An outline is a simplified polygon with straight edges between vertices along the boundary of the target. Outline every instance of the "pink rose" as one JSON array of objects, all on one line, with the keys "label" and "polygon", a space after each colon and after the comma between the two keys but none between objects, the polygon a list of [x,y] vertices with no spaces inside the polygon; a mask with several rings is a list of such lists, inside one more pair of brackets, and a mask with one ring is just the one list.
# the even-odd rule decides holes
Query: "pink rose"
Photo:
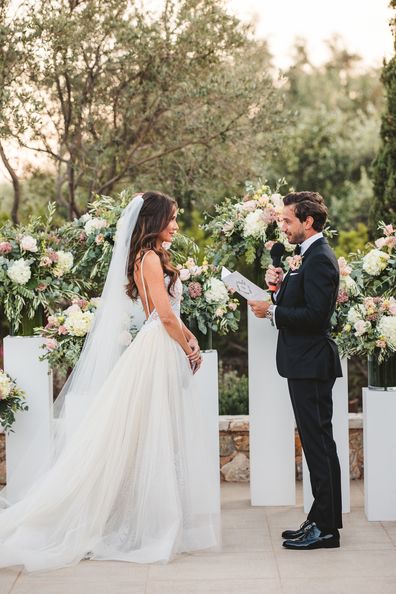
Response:
[{"label": "pink rose", "polygon": [[232,311],[235,311],[237,308],[237,303],[233,302],[231,302],[228,304],[228,308]]},{"label": "pink rose", "polygon": [[378,249],[382,249],[386,243],[386,241],[387,241],[385,237],[381,237],[375,241],[375,244]]},{"label": "pink rose", "polygon": [[190,277],[190,271],[186,268],[182,268],[180,271],[180,278],[182,282],[187,281]]},{"label": "pink rose", "polygon": [[396,232],[396,230],[394,229],[392,224],[387,224],[389,225],[385,225],[384,229],[384,233],[387,237],[395,232]]},{"label": "pink rose", "polygon": [[59,258],[57,252],[51,248],[47,250],[47,255],[53,263],[59,262],[58,261]]},{"label": "pink rose", "polygon": [[45,290],[47,287],[48,286],[44,283],[40,283],[37,287],[37,291],[41,292]]},{"label": "pink rose", "polygon": [[103,243],[105,238],[104,239],[104,235],[100,233],[100,234],[97,235],[95,239],[95,243],[98,245],[99,245]]},{"label": "pink rose", "polygon": [[79,235],[79,241],[81,242],[85,241],[87,237],[85,233],[83,232],[82,231]]},{"label": "pink rose", "polygon": [[257,208],[257,204],[255,200],[246,200],[248,201],[244,201],[242,206],[242,210],[249,212],[253,212]]},{"label": "pink rose", "polygon": [[6,254],[12,251],[12,246],[9,242],[5,241],[4,242],[0,242],[0,254]]},{"label": "pink rose", "polygon": [[267,250],[271,250],[271,249],[273,246],[275,242],[270,240],[271,241],[267,241],[264,245],[264,246]]},{"label": "pink rose", "polygon": [[349,298],[347,292],[343,290],[340,290],[337,297],[337,303],[344,303],[348,302]]},{"label": "pink rose", "polygon": [[64,325],[60,325],[58,328],[58,334],[60,335],[64,335],[68,334],[68,330],[67,329]]},{"label": "pink rose", "polygon": [[44,343],[48,350],[55,350],[57,347],[58,349],[58,341],[57,343],[56,339],[50,338],[46,338],[45,340],[44,338]]}]

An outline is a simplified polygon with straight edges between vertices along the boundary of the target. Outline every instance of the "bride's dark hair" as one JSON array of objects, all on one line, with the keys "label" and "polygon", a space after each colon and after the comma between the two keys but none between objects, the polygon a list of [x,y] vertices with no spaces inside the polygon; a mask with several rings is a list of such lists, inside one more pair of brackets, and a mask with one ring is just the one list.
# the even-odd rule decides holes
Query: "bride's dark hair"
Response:
[{"label": "bride's dark hair", "polygon": [[158,249],[156,245],[158,236],[167,226],[171,220],[174,213],[177,208],[177,204],[174,199],[164,194],[156,192],[145,192],[142,196],[144,203],[140,211],[131,239],[127,272],[128,283],[126,289],[127,295],[135,300],[139,297],[137,286],[134,279],[134,273],[136,265],[147,251],[152,250],[159,256],[164,273],[170,277],[170,281],[168,287],[168,293],[171,294],[172,289],[179,275],[178,270],[171,264],[169,254],[162,246]]}]

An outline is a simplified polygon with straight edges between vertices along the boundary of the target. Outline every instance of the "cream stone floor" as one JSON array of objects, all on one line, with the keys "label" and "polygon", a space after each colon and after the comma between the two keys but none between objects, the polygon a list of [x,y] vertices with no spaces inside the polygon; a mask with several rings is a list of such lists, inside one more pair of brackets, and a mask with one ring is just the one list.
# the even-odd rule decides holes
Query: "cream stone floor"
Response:
[{"label": "cream stone floor", "polygon": [[367,522],[363,508],[363,485],[361,481],[351,481],[352,512],[344,515],[344,526],[341,549],[295,552],[282,549],[280,534],[283,529],[297,527],[305,518],[301,505],[301,484],[298,485],[298,507],[251,508],[249,500],[249,487],[245,484],[222,484],[223,549],[221,553],[198,553],[181,556],[168,565],[141,566],[127,563],[85,561],[75,567],[42,574],[23,574],[18,569],[0,570],[0,594],[252,594],[396,594],[396,523]]}]

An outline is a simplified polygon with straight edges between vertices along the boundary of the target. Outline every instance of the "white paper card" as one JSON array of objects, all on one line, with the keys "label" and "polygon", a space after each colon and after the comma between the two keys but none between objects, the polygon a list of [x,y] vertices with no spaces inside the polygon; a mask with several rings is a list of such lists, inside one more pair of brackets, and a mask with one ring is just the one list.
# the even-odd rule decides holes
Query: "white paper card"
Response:
[{"label": "white paper card", "polygon": [[243,297],[248,300],[257,301],[269,300],[270,298],[269,294],[238,272],[231,272],[223,266],[221,274],[221,278],[225,285],[237,292]]}]

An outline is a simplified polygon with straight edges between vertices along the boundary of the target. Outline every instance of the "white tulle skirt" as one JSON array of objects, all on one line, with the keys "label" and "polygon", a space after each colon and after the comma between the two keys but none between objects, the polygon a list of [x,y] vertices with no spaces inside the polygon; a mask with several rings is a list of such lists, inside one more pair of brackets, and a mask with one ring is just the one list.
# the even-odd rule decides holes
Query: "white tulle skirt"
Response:
[{"label": "white tulle skirt", "polygon": [[22,500],[0,512],[0,567],[22,565],[27,571],[48,570],[76,564],[84,557],[97,560],[117,560],[141,563],[167,562],[177,553],[219,546],[218,478],[213,472],[213,465],[207,463],[211,453],[205,451],[207,440],[204,414],[187,389],[191,375],[187,359],[179,345],[171,339],[161,324],[154,322],[142,330],[120,358],[104,385],[99,396],[53,467],[43,475]]}]

